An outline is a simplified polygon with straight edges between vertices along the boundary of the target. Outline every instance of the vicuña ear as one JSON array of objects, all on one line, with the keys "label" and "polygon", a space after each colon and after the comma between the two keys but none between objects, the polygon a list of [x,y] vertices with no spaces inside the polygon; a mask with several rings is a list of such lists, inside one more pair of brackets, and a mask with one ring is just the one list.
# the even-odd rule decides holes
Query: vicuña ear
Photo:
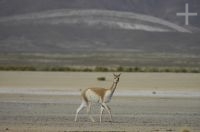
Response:
[{"label": "vicu\u00f1a ear", "polygon": [[120,77],[121,73],[117,74],[113,73],[114,76],[116,77]]}]

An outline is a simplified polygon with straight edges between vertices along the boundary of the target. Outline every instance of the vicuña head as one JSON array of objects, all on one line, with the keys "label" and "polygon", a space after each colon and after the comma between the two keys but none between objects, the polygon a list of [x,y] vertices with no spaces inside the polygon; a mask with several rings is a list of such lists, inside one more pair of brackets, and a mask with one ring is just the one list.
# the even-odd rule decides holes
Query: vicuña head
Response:
[{"label": "vicu\u00f1a head", "polygon": [[77,121],[78,113],[85,107],[87,107],[87,113],[92,122],[95,122],[92,116],[90,115],[91,103],[99,103],[101,105],[100,118],[100,123],[102,119],[102,114],[105,108],[107,112],[108,112],[110,116],[110,120],[112,121],[111,109],[108,107],[106,103],[110,102],[111,98],[112,100],[113,92],[114,94],[116,88],[119,81],[120,75],[122,74],[117,74],[113,73],[114,78],[113,81],[113,82],[110,88],[104,88],[94,87],[85,89],[81,94],[82,98],[82,102],[78,109],[76,111],[75,121]]}]

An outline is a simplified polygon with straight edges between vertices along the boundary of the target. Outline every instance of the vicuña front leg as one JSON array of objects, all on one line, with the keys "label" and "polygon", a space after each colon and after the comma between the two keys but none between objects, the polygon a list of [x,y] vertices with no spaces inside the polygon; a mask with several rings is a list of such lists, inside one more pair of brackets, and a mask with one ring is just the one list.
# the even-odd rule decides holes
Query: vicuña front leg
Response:
[{"label": "vicu\u00f1a front leg", "polygon": [[100,113],[100,124],[102,121],[102,115],[104,110],[104,106],[102,105],[101,104]]},{"label": "vicu\u00f1a front leg", "polygon": [[[111,122],[114,120],[112,120],[111,109],[104,103],[102,103],[102,106],[106,109],[109,114]],[[103,112],[103,111],[102,110],[102,112]],[[102,113],[101,114],[102,116]]]},{"label": "vicu\u00f1a front leg", "polygon": [[111,108],[108,106],[107,105],[109,112],[110,110],[110,117],[111,123],[113,121],[112,116]]}]

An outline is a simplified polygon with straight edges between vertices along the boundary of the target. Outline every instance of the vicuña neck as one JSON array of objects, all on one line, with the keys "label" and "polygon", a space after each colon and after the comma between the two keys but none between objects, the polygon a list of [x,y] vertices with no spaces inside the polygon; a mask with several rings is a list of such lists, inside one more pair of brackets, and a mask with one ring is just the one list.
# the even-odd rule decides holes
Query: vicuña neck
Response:
[{"label": "vicu\u00f1a neck", "polygon": [[111,93],[111,97],[115,91],[115,90],[117,86],[117,82],[113,82],[112,86],[110,87]]}]

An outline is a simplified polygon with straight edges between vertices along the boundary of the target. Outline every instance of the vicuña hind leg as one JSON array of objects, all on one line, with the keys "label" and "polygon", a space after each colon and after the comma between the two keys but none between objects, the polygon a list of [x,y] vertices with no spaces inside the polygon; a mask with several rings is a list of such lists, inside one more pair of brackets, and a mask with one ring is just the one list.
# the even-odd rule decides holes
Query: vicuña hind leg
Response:
[{"label": "vicu\u00f1a hind leg", "polygon": [[79,107],[76,111],[76,115],[74,120],[76,123],[78,115],[78,114],[85,106],[86,108],[86,104],[83,100],[81,104]]},{"label": "vicu\u00f1a hind leg", "polygon": [[90,113],[91,109],[91,102],[89,102],[87,108],[87,113],[89,117],[92,122],[96,122],[95,121],[91,115]]}]

